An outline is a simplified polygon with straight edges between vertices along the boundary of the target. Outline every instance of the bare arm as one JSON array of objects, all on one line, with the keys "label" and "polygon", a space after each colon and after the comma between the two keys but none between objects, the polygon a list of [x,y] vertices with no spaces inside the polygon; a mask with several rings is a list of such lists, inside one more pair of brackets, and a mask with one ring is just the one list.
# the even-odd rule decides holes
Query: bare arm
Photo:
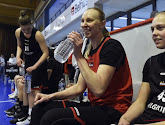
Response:
[{"label": "bare arm", "polygon": [[15,35],[17,40],[17,51],[16,55],[17,63],[18,66],[22,66],[21,65],[23,61],[21,58],[22,49],[21,46],[20,33],[21,29],[19,28],[15,31]]},{"label": "bare arm", "polygon": [[120,118],[119,125],[126,125],[126,122],[129,124],[135,119],[143,113],[145,109],[146,105],[146,103],[150,94],[150,86],[148,82],[143,82],[140,89],[139,94],[136,100],[129,108],[125,114]]},{"label": "bare arm", "polygon": [[34,64],[36,67],[37,67],[43,63],[47,58],[49,53],[48,51],[48,47],[47,46],[44,38],[40,31],[37,31],[36,33],[36,37],[35,35],[37,42],[38,42],[43,53],[39,60]]},{"label": "bare arm", "polygon": [[75,57],[79,68],[82,76],[84,80],[88,87],[96,97],[98,97],[102,95],[105,91],[106,90],[113,75],[116,69],[117,68],[107,65],[102,65],[104,64],[98,66],[97,72],[95,72],[89,67],[87,62],[85,58],[83,56],[81,52],[81,49],[83,41],[79,33],[73,32],[75,33],[70,33],[68,36],[74,44],[74,55]]},{"label": "bare arm", "polygon": [[81,75],[80,74],[77,84],[73,85],[73,86],[66,89],[62,91],[50,94],[49,95],[38,93],[37,94],[34,101],[36,102],[34,103],[35,105],[42,102],[52,100],[60,100],[67,99],[71,99],[76,97],[85,91],[86,87],[86,86]]},{"label": "bare arm", "polygon": [[40,31],[37,31],[35,37],[37,42],[38,42],[42,52],[42,55],[39,59],[33,66],[26,69],[29,73],[30,72],[34,70],[40,66],[47,58],[49,53],[48,51],[48,47],[47,46],[44,38]]},{"label": "bare arm", "polygon": [[107,88],[112,77],[114,73],[116,68],[106,65],[99,65],[97,72],[95,72],[89,68],[88,64],[85,59],[86,58],[80,57],[75,57],[77,58],[77,62],[81,73],[83,78],[84,78],[85,82],[90,89],[96,97],[98,97],[102,95],[105,91]]}]

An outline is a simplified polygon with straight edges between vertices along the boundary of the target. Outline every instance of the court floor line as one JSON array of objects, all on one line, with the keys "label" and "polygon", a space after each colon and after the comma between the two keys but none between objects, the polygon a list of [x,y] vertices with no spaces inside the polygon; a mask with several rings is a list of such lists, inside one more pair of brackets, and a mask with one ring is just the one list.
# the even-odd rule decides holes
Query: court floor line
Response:
[{"label": "court floor line", "polygon": [[14,102],[14,100],[8,100],[4,101],[0,101],[0,103],[9,102]]}]

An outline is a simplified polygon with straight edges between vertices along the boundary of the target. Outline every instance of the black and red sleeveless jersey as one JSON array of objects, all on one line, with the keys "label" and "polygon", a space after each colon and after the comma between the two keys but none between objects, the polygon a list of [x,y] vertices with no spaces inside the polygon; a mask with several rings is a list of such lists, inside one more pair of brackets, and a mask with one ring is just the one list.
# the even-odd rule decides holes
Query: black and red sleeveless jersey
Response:
[{"label": "black and red sleeveless jersey", "polygon": [[[126,56],[125,56],[123,64],[119,67],[116,67],[116,70],[104,94],[100,97],[95,97],[88,87],[88,97],[92,105],[106,105],[114,108],[122,113],[123,113],[127,110],[131,103],[133,93],[132,86],[132,79],[131,75],[130,70]],[[91,69],[95,72],[97,72],[98,67],[100,64],[100,52],[103,51],[101,52],[105,51],[101,49],[103,49],[103,45],[107,42],[111,42],[115,41],[113,40],[109,37],[107,37],[102,43],[99,47],[97,51],[91,57],[90,55],[88,60],[87,58],[87,61]],[[116,57],[119,58],[121,57]],[[111,61],[110,59],[109,61]]]}]

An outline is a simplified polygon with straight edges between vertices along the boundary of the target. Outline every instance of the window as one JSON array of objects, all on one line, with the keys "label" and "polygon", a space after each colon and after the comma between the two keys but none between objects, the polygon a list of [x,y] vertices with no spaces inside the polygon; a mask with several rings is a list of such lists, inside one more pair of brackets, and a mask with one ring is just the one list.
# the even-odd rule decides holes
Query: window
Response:
[{"label": "window", "polygon": [[110,33],[111,29],[111,21],[107,21],[106,24],[106,28]]},{"label": "window", "polygon": [[127,16],[124,16],[120,17],[114,20],[114,29],[113,27],[114,30],[127,26]]},{"label": "window", "polygon": [[157,0],[157,10],[160,11],[165,11],[165,6],[164,8],[165,2],[165,0]]},{"label": "window", "polygon": [[132,24],[143,21],[150,18],[150,16],[152,12],[152,5],[148,5],[148,6],[142,8],[136,11],[132,12],[132,16],[131,21],[132,19]]},{"label": "window", "polygon": [[43,31],[43,13],[38,20],[36,24],[37,24],[37,28],[39,31]]}]

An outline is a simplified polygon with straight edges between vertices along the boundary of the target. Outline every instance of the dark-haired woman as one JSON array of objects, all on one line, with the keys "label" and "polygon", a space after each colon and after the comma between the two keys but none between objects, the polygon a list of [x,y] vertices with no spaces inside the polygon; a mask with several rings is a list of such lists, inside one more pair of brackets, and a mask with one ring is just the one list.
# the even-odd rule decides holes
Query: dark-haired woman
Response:
[{"label": "dark-haired woman", "polygon": [[[77,83],[71,87],[70,87],[65,90],[48,95],[38,93],[35,99],[35,103],[36,105],[33,109],[32,114],[31,125],[81,125],[108,125],[111,123],[115,123],[126,110],[130,106],[132,97],[132,81],[130,72],[125,52],[122,46],[119,41],[110,38],[109,33],[105,27],[105,16],[103,12],[97,8],[90,8],[83,13],[81,20],[81,27],[84,31],[85,37],[89,39],[90,43],[89,47],[86,52],[84,58],[81,52],[81,49],[83,41],[80,34],[76,32],[71,32],[68,36],[74,45],[74,55],[76,59],[78,66],[80,70],[80,74]],[[65,101],[54,101],[57,100],[68,99],[73,98],[83,93],[86,89],[87,86],[88,90],[88,96],[90,103],[87,107],[87,103],[80,103]]]},{"label": "dark-haired woman", "polygon": [[[47,79],[47,65],[46,60],[48,56],[48,48],[47,46],[44,38],[40,31],[39,31],[33,27],[32,21],[28,15],[27,15],[26,11],[22,10],[20,13],[20,18],[19,16],[18,22],[20,26],[15,32],[15,34],[17,41],[17,56],[16,54],[17,61],[17,65],[20,66],[24,62],[22,58],[21,60],[21,55],[23,52],[23,56],[25,61],[25,71],[31,74],[31,93],[28,94],[29,108],[29,116],[34,103],[34,99],[37,93],[40,93],[43,86],[46,83]],[[19,124],[24,124],[22,123],[18,122],[16,123]]]}]

